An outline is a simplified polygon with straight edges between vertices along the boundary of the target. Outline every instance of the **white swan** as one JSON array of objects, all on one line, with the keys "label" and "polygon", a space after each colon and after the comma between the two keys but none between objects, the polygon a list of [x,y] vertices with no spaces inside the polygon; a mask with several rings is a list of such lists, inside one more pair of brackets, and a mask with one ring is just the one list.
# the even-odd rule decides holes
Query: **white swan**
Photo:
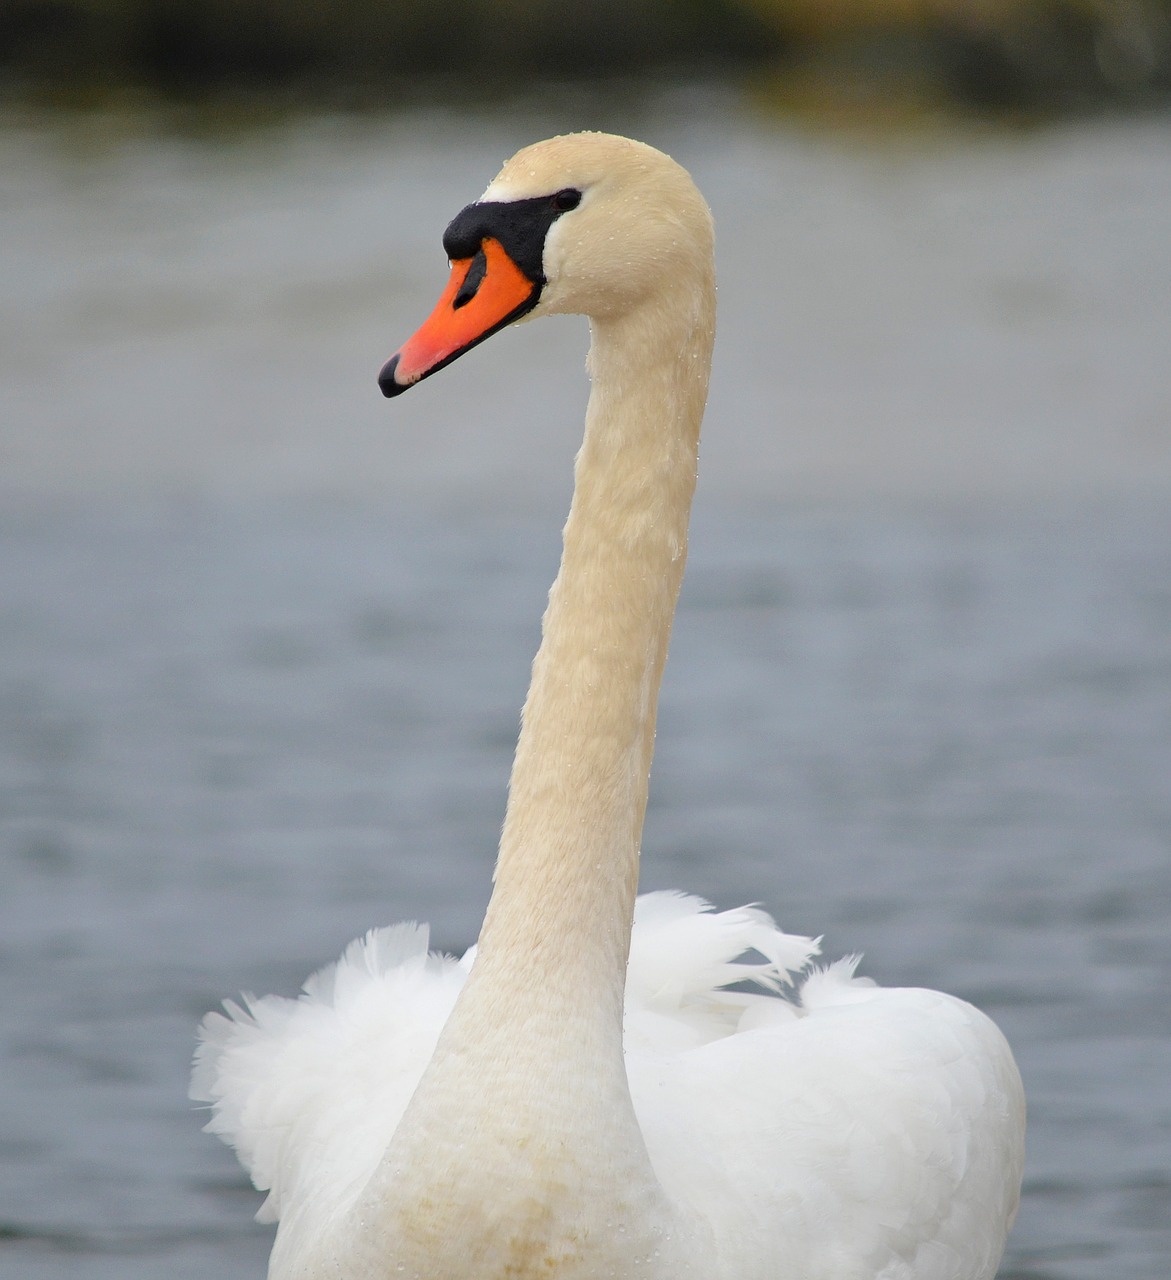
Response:
[{"label": "white swan", "polygon": [[[932,991],[880,989],[853,976],[852,960],[810,974],[790,1001],[776,992],[818,952],[816,941],[784,935],[754,908],[716,914],[696,899],[664,893],[635,898],[658,690],[680,580],[715,323],[711,214],[685,171],[662,153],[627,139],[584,133],[525,148],[446,231],[451,280],[432,317],[382,370],[383,391],[398,394],[522,313],[584,312],[590,317],[592,390],[560,572],[552,589],[515,760],[494,888],[473,963],[429,955],[423,926],[375,930],[308,982],[300,999],[264,998],[204,1019],[192,1095],[215,1106],[209,1128],[233,1145],[267,1200],[260,1217],[279,1220],[269,1277],[360,1280],[609,1280],[973,1280],[994,1275],[1019,1198],[1024,1128],[1023,1089],[1008,1046],[993,1023],[965,1002]],[[747,977],[766,993],[727,989]],[[752,949],[763,963],[735,962]]]}]

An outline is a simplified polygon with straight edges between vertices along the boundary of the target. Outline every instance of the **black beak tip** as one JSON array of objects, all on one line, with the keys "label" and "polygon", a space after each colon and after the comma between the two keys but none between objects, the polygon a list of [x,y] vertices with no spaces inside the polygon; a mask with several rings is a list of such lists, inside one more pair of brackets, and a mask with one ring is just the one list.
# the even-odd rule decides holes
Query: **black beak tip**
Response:
[{"label": "black beak tip", "polygon": [[396,396],[406,391],[412,383],[404,384],[398,382],[395,373],[400,357],[396,354],[387,361],[380,372],[378,380],[379,387],[387,398]]}]

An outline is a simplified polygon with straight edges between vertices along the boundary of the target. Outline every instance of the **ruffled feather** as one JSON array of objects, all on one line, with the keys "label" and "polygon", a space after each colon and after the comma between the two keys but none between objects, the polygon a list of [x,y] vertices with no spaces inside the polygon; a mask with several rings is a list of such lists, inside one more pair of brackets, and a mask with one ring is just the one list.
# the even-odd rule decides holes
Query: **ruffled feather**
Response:
[{"label": "ruffled feather", "polygon": [[[257,1217],[276,1221],[289,1197],[310,1178],[315,1192],[344,1202],[356,1195],[376,1166],[422,1074],[469,969],[474,949],[462,961],[428,952],[428,927],[410,923],[374,930],[348,946],[341,959],[310,976],[298,998],[246,997],[203,1019],[191,1088],[192,1098],[212,1105],[213,1115],[206,1128],[232,1145],[258,1188],[269,1193]],[[761,1005],[791,1017],[795,1007],[774,995],[818,953],[817,940],[783,934],[765,912],[750,906],[718,913],[702,899],[672,891],[640,896],[636,904],[626,988],[627,1047],[651,1054],[676,1052],[717,1039],[760,1021]],[[745,982],[766,989],[768,996],[729,988]]]},{"label": "ruffled feather", "polygon": [[226,1014],[210,1013],[202,1022],[191,1088],[191,1098],[212,1104],[213,1115],[206,1128],[233,1146],[258,1189],[270,1192],[258,1215],[261,1221],[277,1220],[286,1200],[308,1176],[328,1194],[342,1200],[359,1189],[376,1165],[430,1057],[466,974],[455,959],[428,952],[428,927],[410,923],[374,930],[349,945],[339,961],[313,974],[296,1000],[275,996],[225,1003]]}]

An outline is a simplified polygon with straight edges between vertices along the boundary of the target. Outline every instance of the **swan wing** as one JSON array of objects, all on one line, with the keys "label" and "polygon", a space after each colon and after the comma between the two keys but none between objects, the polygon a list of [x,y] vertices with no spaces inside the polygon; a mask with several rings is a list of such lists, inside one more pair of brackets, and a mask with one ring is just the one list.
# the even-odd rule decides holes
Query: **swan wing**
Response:
[{"label": "swan wing", "polygon": [[989,1018],[961,1000],[929,990],[880,988],[853,976],[854,957],[807,978],[799,1008],[680,1052],[629,1054],[628,1068],[635,1107],[657,1174],[670,1195],[714,1225],[721,1274],[818,1280],[989,1280],[995,1273],[1018,1202],[1023,1153],[1024,1097],[1008,1045]]},{"label": "swan wing", "polygon": [[461,962],[428,951],[428,927],[411,923],[373,930],[349,946],[340,960],[311,976],[298,999],[270,996],[225,1002],[225,1014],[209,1013],[202,1022],[190,1093],[193,1099],[212,1104],[213,1115],[206,1127],[234,1148],[257,1188],[269,1194],[257,1216],[262,1221],[276,1221],[293,1195],[324,1210],[352,1202],[375,1168],[423,1072],[466,974]]}]

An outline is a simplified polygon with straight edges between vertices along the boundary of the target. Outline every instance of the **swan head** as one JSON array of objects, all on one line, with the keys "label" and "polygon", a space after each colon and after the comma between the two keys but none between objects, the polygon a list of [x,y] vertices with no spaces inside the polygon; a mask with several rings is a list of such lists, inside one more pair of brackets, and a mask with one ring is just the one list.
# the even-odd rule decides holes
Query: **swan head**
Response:
[{"label": "swan head", "polygon": [[646,144],[608,134],[579,132],[527,146],[508,162],[479,199],[460,212],[447,228],[443,241],[452,267],[447,287],[427,322],[384,364],[378,383],[386,396],[398,395],[515,320],[540,314],[579,313],[601,321],[631,313],[654,301],[667,306],[712,273],[712,224],[709,209],[686,171],[672,159]]}]

